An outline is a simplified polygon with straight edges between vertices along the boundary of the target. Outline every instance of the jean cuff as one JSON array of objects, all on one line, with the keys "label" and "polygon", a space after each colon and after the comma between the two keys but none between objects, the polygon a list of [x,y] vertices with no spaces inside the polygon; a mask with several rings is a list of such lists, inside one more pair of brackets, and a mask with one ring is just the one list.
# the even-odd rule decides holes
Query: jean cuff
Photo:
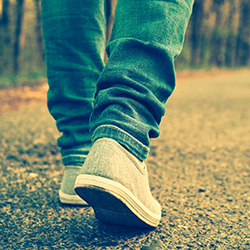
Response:
[{"label": "jean cuff", "polygon": [[68,165],[77,166],[82,166],[84,163],[87,156],[88,155],[83,156],[85,155],[68,155],[63,157],[62,156],[62,161],[64,166],[70,166]]},{"label": "jean cuff", "polygon": [[102,125],[98,127],[97,127],[94,132],[92,136],[92,142],[94,142],[98,139],[103,138],[108,138],[113,139],[119,143],[123,146],[138,158],[139,160],[143,161],[147,159],[149,152],[149,147],[146,146],[139,141],[131,135],[125,131],[113,125]]},{"label": "jean cuff", "polygon": [[66,147],[68,148],[62,147],[60,151],[60,152],[62,156],[62,161],[65,166],[67,165],[82,166],[88,154],[91,147],[91,141],[90,141],[83,145],[79,145],[74,147]]}]

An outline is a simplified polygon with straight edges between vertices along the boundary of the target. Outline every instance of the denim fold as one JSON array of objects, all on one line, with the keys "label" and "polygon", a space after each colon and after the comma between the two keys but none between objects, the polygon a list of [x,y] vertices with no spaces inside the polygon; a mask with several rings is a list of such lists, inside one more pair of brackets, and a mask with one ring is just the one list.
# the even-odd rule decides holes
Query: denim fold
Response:
[{"label": "denim fold", "polygon": [[[143,150],[150,147],[150,139],[158,137],[160,133],[159,126],[166,109],[165,104],[175,88],[175,77],[174,60],[181,51],[186,29],[192,10],[193,0],[154,1],[136,0],[119,0],[116,7],[115,16],[111,37],[107,46],[106,51],[109,59],[98,80],[97,85],[97,91],[95,95],[94,109],[90,121],[90,130],[92,134],[99,127],[104,125],[115,126],[129,134],[143,145],[139,150],[134,150],[135,145],[125,145],[131,152],[141,160],[145,160],[148,154]],[[113,133],[111,138],[119,141],[122,136],[115,137]],[[110,131],[102,136],[110,137]],[[135,140],[130,140],[131,143]]]},{"label": "denim fold", "polygon": [[111,36],[106,48],[108,60],[105,66],[103,62],[106,41],[107,13],[107,2],[103,0],[70,1],[64,0],[42,0],[42,14],[44,41],[49,89],[48,94],[48,107],[49,111],[56,121],[57,128],[62,134],[58,141],[64,163],[67,164],[73,160],[79,163],[84,160],[91,146],[91,136],[93,141],[102,137],[112,138],[117,141],[142,161],[147,158],[150,146],[150,139],[158,137],[160,133],[159,126],[166,109],[165,105],[175,86],[175,75],[174,60],[182,50],[185,33],[192,10],[193,0],[118,0],[115,11],[115,16]]},{"label": "denim fold", "polygon": [[96,90],[96,83],[104,67],[104,56],[106,40],[106,7],[105,0],[91,0],[86,1],[76,0],[72,1],[64,0],[42,0],[42,15],[43,33],[47,71],[47,76],[49,88],[47,98],[48,110],[55,120],[58,130],[62,133],[57,142],[61,150],[62,157],[64,164],[76,161],[76,166],[84,161],[91,145],[91,135],[89,131],[89,119],[93,108],[94,94]]}]

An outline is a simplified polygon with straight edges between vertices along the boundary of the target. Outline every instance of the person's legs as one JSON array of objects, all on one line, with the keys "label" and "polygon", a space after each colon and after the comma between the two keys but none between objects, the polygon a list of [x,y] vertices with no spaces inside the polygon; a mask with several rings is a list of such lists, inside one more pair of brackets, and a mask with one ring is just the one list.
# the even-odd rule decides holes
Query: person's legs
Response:
[{"label": "person's legs", "polygon": [[[159,204],[152,198],[148,185],[148,180],[146,171],[142,161],[146,159],[149,151],[150,139],[159,135],[159,124],[165,112],[165,104],[175,86],[174,58],[181,52],[185,32],[192,8],[193,0],[173,0],[169,1],[137,0],[119,0],[116,7],[115,18],[111,38],[107,47],[107,52],[109,59],[98,81],[94,110],[91,117],[90,127],[93,137],[94,144],[80,173],[76,180],[75,190],[82,197],[87,200],[94,209],[98,218],[102,220],[122,224],[137,226],[155,226],[159,223],[161,210]],[[112,204],[110,209],[108,203]]]},{"label": "person's legs", "polygon": [[111,38],[106,49],[109,59],[104,69],[98,82],[94,110],[91,119],[90,128],[93,135],[93,142],[99,138],[106,137],[114,139],[120,143],[141,160],[146,160],[149,151],[150,139],[159,136],[159,124],[165,112],[165,104],[168,98],[171,94],[175,86],[174,60],[181,51],[186,28],[192,9],[193,0],[151,1],[141,0],[119,0],[116,8],[114,25]]},{"label": "person's legs", "polygon": [[83,164],[91,146],[91,136],[89,132],[89,119],[93,106],[93,99],[96,88],[96,82],[104,66],[103,62],[106,39],[106,23],[105,0],[76,0],[72,1],[64,0],[42,0],[42,12],[43,32],[47,69],[47,75],[49,87],[48,96],[48,109],[56,121],[57,128],[63,134],[58,140],[58,145],[61,149],[62,158],[65,168],[60,194],[60,198],[63,203],[83,203],[75,193],[73,187],[76,176],[79,169]]}]

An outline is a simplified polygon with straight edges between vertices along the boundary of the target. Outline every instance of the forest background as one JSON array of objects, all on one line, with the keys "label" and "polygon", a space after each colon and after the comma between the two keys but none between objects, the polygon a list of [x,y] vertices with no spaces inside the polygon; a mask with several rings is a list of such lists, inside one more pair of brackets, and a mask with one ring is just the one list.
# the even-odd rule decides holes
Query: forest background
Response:
[{"label": "forest background", "polygon": [[[179,57],[175,60],[176,69],[181,70],[186,69],[191,70],[202,69],[209,70],[213,68],[234,68],[249,67],[250,63],[250,0],[196,0],[194,4],[193,11],[188,27],[183,50]],[[45,60],[42,35],[41,14],[41,0],[0,0],[0,88],[27,83],[36,83],[46,75]]]}]

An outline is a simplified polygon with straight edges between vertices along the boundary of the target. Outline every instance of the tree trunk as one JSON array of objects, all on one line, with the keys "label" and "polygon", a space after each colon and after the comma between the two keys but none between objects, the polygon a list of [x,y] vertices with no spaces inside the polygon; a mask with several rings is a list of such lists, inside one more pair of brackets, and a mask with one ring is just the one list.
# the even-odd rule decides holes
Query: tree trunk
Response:
[{"label": "tree trunk", "polygon": [[38,52],[40,56],[39,62],[41,66],[44,61],[45,57],[43,42],[42,31],[41,8],[41,0],[34,0],[34,2],[36,13],[36,29],[35,29],[37,45],[38,49]]},{"label": "tree trunk", "polygon": [[14,46],[13,65],[13,73],[17,75],[20,69],[21,57],[21,50],[24,44],[24,40],[25,38],[23,30],[24,30],[24,17],[24,0],[17,0],[16,11],[16,22]]},{"label": "tree trunk", "polygon": [[230,7],[228,21],[228,32],[226,42],[225,61],[225,63],[227,67],[231,67],[235,64],[234,53],[236,44],[236,40],[235,35],[233,24],[236,9],[235,8],[235,3],[232,1],[230,1]]},{"label": "tree trunk", "polygon": [[214,27],[212,34],[211,41],[211,52],[210,61],[211,65],[221,67],[224,61],[224,56],[222,53],[223,36],[221,33],[222,29],[222,25],[223,9],[224,0],[214,0],[214,6],[216,13],[216,19]]},{"label": "tree trunk", "polygon": [[1,2],[2,6],[2,12],[0,22],[0,45],[1,43],[0,50],[0,74],[9,70],[10,65],[10,61],[9,59],[11,56],[11,51],[12,49],[10,45],[11,41],[10,34],[10,15],[9,11],[10,7],[10,3],[9,0],[4,0]]},{"label": "tree trunk", "polygon": [[207,65],[207,55],[210,49],[210,34],[209,30],[210,30],[209,20],[211,11],[210,8],[210,4],[211,0],[203,0],[203,11],[202,22],[203,24],[201,28],[200,43],[200,56],[199,54],[200,59],[199,66],[206,65]]},{"label": "tree trunk", "polygon": [[191,66],[196,67],[198,67],[200,64],[200,59],[201,39],[201,32],[203,21],[203,1],[205,0],[196,0],[194,3],[192,16],[191,19],[191,24],[192,22],[191,29]]},{"label": "tree trunk", "polygon": [[9,22],[9,0],[2,0],[2,9],[1,24],[3,25],[7,25]]},{"label": "tree trunk", "polygon": [[[106,38],[106,46],[110,38],[113,26],[114,19],[115,15],[115,11],[116,5],[118,0],[106,0],[107,7],[106,16],[107,21]],[[106,63],[108,59],[108,58],[105,52],[104,58],[104,62]]]},{"label": "tree trunk", "polygon": [[236,61],[238,65],[242,66],[246,66],[248,63],[250,55],[250,17],[249,19],[250,13],[250,5],[249,0],[242,0],[241,5],[241,12],[239,24],[237,40],[236,49]]}]

